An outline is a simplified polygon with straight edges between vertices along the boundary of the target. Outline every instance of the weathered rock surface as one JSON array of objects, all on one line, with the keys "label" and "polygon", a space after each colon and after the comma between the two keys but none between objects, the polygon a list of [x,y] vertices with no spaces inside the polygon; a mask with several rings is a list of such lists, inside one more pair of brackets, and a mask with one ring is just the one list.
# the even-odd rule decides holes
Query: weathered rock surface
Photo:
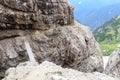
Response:
[{"label": "weathered rock surface", "polygon": [[110,56],[108,62],[107,67],[106,65],[105,73],[111,76],[118,77],[120,80],[120,49],[116,49]]},{"label": "weathered rock surface", "polygon": [[[24,31],[20,30],[16,30],[6,31],[8,32],[4,33],[4,36],[8,36],[4,39],[1,39],[0,44],[1,48],[0,49],[1,53],[0,64],[1,62],[0,69],[1,69],[0,71],[4,70],[10,67],[11,66],[15,66],[20,62],[22,62],[28,60],[27,52],[25,48],[24,41],[21,35],[18,34],[22,34],[27,36],[26,37],[30,44],[33,52],[35,55],[38,62],[41,62],[46,60],[51,61],[63,67],[72,68],[80,71],[87,72],[92,72],[97,71],[102,72],[103,70],[103,63],[101,55],[101,51],[98,44],[95,40],[92,34],[89,30],[89,28],[79,24],[76,21],[74,25],[64,26],[62,27],[60,26],[56,28],[50,29],[45,31],[33,30],[32,31],[28,30]],[[1,34],[5,31],[1,31],[0,34]],[[14,37],[9,37],[12,36]],[[15,34],[12,34],[13,33]]]},{"label": "weathered rock surface", "polygon": [[33,28],[34,29],[38,29],[42,30],[49,29],[51,27],[56,27],[58,25],[65,25],[72,24],[74,20],[73,17],[73,8],[69,3],[68,5],[67,0],[11,0],[13,1],[9,0],[0,0],[0,29],[29,29]]},{"label": "weathered rock surface", "polygon": [[44,63],[43,61],[43,63],[39,65],[36,63],[27,62],[19,64],[16,68],[11,68],[6,71],[6,77],[2,80],[120,80],[116,78],[116,79],[112,77],[110,77],[104,74],[96,72],[92,73],[85,73],[74,70],[73,69],[63,68],[54,64],[50,62],[45,61]]},{"label": "weathered rock surface", "polygon": [[101,55],[101,51],[98,44],[94,38],[92,34],[88,28],[84,26],[79,24],[76,21],[74,24],[73,13],[73,8],[69,3],[68,5],[67,0],[0,0],[0,80],[4,75],[5,70],[11,67],[17,66],[20,62],[29,61],[27,52],[28,53],[26,49],[24,39],[23,37],[27,38],[26,39],[30,44],[32,50],[35,55],[38,62],[42,62],[46,60],[50,61],[62,66],[63,67],[72,68],[80,71],[87,72],[92,72],[97,71],[102,72],[103,70],[103,61]]}]

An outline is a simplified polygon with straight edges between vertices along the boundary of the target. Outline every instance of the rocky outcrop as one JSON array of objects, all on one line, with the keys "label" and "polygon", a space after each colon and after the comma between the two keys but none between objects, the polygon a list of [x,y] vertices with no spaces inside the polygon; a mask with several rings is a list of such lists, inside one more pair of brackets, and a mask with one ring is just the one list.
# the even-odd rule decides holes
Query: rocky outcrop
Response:
[{"label": "rocky outcrop", "polygon": [[0,77],[1,79],[4,75],[5,70],[11,67],[17,66],[20,62],[28,61],[29,60],[25,43],[26,40],[29,43],[37,61],[40,63],[46,60],[49,61],[56,63],[57,65],[61,65],[63,67],[72,68],[80,71],[87,72],[92,72],[97,71],[102,72],[103,70],[103,63],[101,55],[101,51],[98,44],[94,38],[94,37],[88,28],[76,22],[74,24],[73,13],[73,7],[69,4],[68,4],[66,0],[11,0],[0,0]]},{"label": "rocky outcrop", "polygon": [[111,76],[118,77],[120,80],[120,49],[116,49],[110,56],[108,62],[107,67],[106,65],[105,73]]},{"label": "rocky outcrop", "polygon": [[[20,35],[18,34],[26,34],[26,36],[25,36],[28,41],[29,42],[33,52],[35,55],[38,62],[41,62],[47,60],[47,61],[51,61],[63,67],[72,68],[80,71],[87,72],[92,72],[97,71],[102,72],[103,70],[103,63],[101,55],[101,51],[98,44],[95,40],[92,34],[89,30],[89,28],[79,24],[76,21],[74,25],[64,26],[62,27],[60,26],[56,28],[50,29],[45,31],[33,30],[32,31],[28,30],[25,31],[17,30],[6,31],[6,33],[4,33],[4,36],[7,36],[6,39],[2,39],[0,42],[1,50],[0,48],[1,53],[0,54],[1,58],[0,63],[1,63],[0,68],[2,70],[4,70],[10,67],[11,66],[15,66],[19,63],[28,60],[27,52],[25,48],[23,37]],[[5,31],[1,31],[0,34],[1,34]],[[14,37],[9,37],[9,36],[13,36]],[[13,33],[15,34],[12,34]]]},{"label": "rocky outcrop", "polygon": [[56,27],[58,25],[63,25],[61,26],[65,25],[72,24],[74,19],[73,18],[73,8],[69,3],[68,5],[67,0],[11,0],[13,1],[9,0],[0,0],[0,29],[32,29],[32,28],[34,29],[38,29],[42,30],[49,29],[51,27]]},{"label": "rocky outcrop", "polygon": [[63,68],[54,64],[50,62],[44,61],[46,62],[41,63],[43,64],[38,65],[37,63],[33,63],[27,62],[19,64],[16,68],[11,68],[6,71],[6,77],[3,79],[1,80],[120,80],[116,78],[116,79],[112,77],[110,77],[104,74],[96,72],[92,73],[85,73],[74,70],[73,69]]},{"label": "rocky outcrop", "polygon": [[[73,23],[74,22],[73,15],[73,8],[69,3],[68,5],[67,0],[11,0],[0,0],[0,79],[4,74],[4,70],[11,66],[15,66],[20,62],[28,60],[28,55],[27,57],[25,46],[23,41],[22,36],[29,36],[35,33],[37,29],[42,31],[47,30],[51,28],[54,28],[58,26],[69,25]],[[40,33],[41,35],[41,32]]]}]

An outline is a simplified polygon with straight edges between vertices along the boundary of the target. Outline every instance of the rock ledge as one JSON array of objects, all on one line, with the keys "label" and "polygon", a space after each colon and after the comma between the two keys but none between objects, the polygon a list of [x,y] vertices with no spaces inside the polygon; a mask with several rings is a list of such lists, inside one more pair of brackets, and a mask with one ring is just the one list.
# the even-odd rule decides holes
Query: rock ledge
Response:
[{"label": "rock ledge", "polygon": [[7,69],[9,70],[5,73],[7,74],[5,78],[1,80],[119,80],[114,78],[113,78],[101,73],[96,72],[92,73],[84,73],[71,69],[63,68],[54,64],[50,62],[45,61],[44,63],[43,61],[43,63],[39,65],[36,63],[26,62],[19,65],[15,68],[13,68]]}]

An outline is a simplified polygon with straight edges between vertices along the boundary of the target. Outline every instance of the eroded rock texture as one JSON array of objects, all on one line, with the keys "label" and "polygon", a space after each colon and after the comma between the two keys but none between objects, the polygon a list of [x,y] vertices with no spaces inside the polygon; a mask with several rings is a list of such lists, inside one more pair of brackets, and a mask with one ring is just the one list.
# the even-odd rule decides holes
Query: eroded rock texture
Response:
[{"label": "eroded rock texture", "polygon": [[73,8],[69,3],[68,5],[67,0],[0,0],[0,29],[32,29],[30,28],[45,30],[45,29],[49,29],[51,27],[56,27],[58,25],[63,25],[61,26],[71,24],[73,23]]},{"label": "eroded rock texture", "polygon": [[109,76],[98,72],[90,73],[86,73],[77,71],[72,69],[65,68],[59,67],[61,66],[56,65],[53,63],[45,61],[46,62],[41,63],[40,65],[33,63],[29,62],[25,62],[20,64],[15,68],[11,68],[6,71],[6,75],[4,79],[1,80],[22,80],[20,79],[25,80],[120,80],[116,78],[114,78]]},{"label": "eroded rock texture", "polygon": [[[4,70],[12,66],[16,66],[18,63],[29,60],[27,54],[27,52],[25,48],[23,37],[18,34],[25,34],[26,36],[26,38],[29,42],[33,52],[35,55],[38,62],[42,62],[46,60],[49,61],[50,61],[62,66],[63,67],[72,68],[80,71],[87,72],[92,72],[97,71],[102,72],[103,70],[103,63],[101,55],[101,52],[98,44],[95,40],[92,34],[87,27],[81,25],[76,22],[75,23],[74,25],[64,26],[62,27],[60,26],[56,28],[50,29],[45,31],[33,30],[32,31],[28,30],[25,31],[19,30],[5,31],[7,32],[3,35],[6,36],[6,34],[8,38],[0,41],[0,46],[2,46],[0,50],[2,55],[1,60],[0,59],[1,64],[0,66],[1,70]],[[9,37],[9,36],[14,36],[10,38]],[[0,32],[1,34],[2,32],[2,31]]]},{"label": "eroded rock texture", "polygon": [[116,49],[110,56],[108,62],[107,67],[106,65],[105,73],[109,75],[114,77],[118,77],[120,80],[120,49]]},{"label": "eroded rock texture", "polygon": [[30,44],[32,50],[36,57],[35,57],[38,62],[42,62],[46,60],[50,61],[62,66],[62,67],[66,67],[71,68],[85,72],[92,72],[97,71],[102,72],[103,70],[103,63],[101,55],[101,52],[98,44],[95,40],[92,34],[86,26],[81,25],[76,22],[74,24],[73,13],[73,8],[72,6],[68,4],[66,0],[0,0],[0,77],[1,79],[4,75],[5,70],[11,67],[15,66],[21,62],[28,61],[28,55],[26,50],[24,41],[23,37],[27,38],[26,39]]}]

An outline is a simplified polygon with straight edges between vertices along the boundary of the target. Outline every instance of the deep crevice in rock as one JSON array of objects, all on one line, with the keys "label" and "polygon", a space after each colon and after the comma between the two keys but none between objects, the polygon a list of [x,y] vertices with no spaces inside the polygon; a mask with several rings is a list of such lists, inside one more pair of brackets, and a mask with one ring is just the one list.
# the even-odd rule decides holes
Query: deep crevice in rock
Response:
[{"label": "deep crevice in rock", "polygon": [[21,36],[19,35],[11,35],[13,36],[8,36],[0,37],[0,40],[3,40],[13,38]]}]

